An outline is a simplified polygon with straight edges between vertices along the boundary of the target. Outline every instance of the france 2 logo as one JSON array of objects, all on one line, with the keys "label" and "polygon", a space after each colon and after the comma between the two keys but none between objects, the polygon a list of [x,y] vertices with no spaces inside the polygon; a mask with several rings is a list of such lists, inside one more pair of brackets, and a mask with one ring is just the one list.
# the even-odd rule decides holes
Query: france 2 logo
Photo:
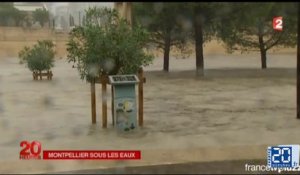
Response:
[{"label": "france 2 logo", "polygon": [[283,29],[283,19],[280,15],[279,17],[274,17],[273,20],[273,29],[278,31],[282,31]]},{"label": "france 2 logo", "polygon": [[20,141],[20,147],[24,148],[20,151],[20,159],[27,159],[25,160],[32,159],[41,159],[41,155],[40,155],[42,150],[41,145],[41,143],[37,141],[34,141],[30,143],[31,142],[26,141],[22,141],[21,143]]}]

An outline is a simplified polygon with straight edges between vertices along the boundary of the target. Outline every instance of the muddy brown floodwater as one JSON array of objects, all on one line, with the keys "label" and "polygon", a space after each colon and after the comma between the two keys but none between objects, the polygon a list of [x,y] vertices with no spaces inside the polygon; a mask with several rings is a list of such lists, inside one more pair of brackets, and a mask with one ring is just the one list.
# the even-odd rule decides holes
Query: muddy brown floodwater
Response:
[{"label": "muddy brown floodwater", "polygon": [[[96,86],[97,110],[97,124],[91,125],[90,85],[80,79],[78,72],[65,60],[57,60],[53,72],[54,76],[52,81],[33,81],[32,76],[28,69],[18,63],[18,58],[0,58],[0,173],[18,173],[22,172],[31,173],[60,172],[91,169],[153,165],[194,162],[200,162],[266,159],[266,150],[268,145],[283,144],[300,144],[300,120],[296,120],[296,56],[292,54],[270,54],[268,58],[269,69],[265,70],[260,69],[259,55],[206,55],[205,60],[205,78],[196,78],[194,70],[194,59],[170,59],[170,73],[161,72],[162,60],[158,58],[153,64],[145,69],[146,82],[144,90],[144,122],[145,126],[130,134],[118,134],[112,126],[110,112],[108,118],[109,125],[107,129],[101,129],[101,86]],[[142,151],[142,159],[137,161],[57,161],[19,160],[20,144],[22,140],[32,141],[36,140],[42,142],[42,149],[78,150],[133,149]],[[110,110],[110,94],[108,94],[108,110]]]}]

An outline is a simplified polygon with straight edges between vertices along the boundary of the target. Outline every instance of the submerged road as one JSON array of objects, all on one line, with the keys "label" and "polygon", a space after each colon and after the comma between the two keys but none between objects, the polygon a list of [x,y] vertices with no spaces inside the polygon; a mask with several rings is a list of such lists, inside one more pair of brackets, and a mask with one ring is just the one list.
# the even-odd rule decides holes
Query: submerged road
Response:
[{"label": "submerged road", "polygon": [[179,164],[157,165],[146,166],[130,167],[118,168],[100,169],[82,170],[74,171],[58,172],[53,174],[299,174],[300,171],[296,172],[284,172],[278,173],[278,171],[261,172],[257,171],[245,171],[245,164],[252,165],[266,165],[266,160],[236,160],[232,161],[227,161],[205,162],[201,162],[183,163]]}]

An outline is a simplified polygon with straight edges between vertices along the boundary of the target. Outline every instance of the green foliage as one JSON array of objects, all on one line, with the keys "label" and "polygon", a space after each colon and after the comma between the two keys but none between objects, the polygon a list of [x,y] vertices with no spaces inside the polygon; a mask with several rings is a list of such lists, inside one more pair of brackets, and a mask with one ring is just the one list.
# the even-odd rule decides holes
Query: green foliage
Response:
[{"label": "green foliage", "polygon": [[182,15],[186,21],[188,21],[192,24],[191,33],[193,35],[189,35],[192,39],[196,40],[196,35],[195,30],[200,27],[202,28],[203,36],[203,44],[212,40],[215,36],[217,29],[218,16],[220,15],[220,11],[222,6],[222,3],[218,2],[194,2],[192,3],[186,3],[182,5]]},{"label": "green foliage", "polygon": [[33,16],[34,20],[39,22],[41,25],[43,27],[45,23],[49,21],[49,13],[44,7],[43,9],[39,8],[40,9],[36,9],[33,13]]},{"label": "green foliage", "polygon": [[196,75],[199,76],[203,76],[204,74],[204,61],[203,46],[205,42],[209,41],[215,36],[216,30],[216,25],[218,13],[221,3],[217,3],[211,2],[212,3],[205,2],[207,3],[200,2],[202,3],[196,2],[198,3],[187,3],[182,6],[183,10],[183,16],[190,21],[191,21],[192,25],[191,35],[190,35],[193,40],[195,44],[196,67]]},{"label": "green foliage", "polygon": [[[290,3],[236,3],[235,4],[229,3],[225,4],[223,8],[224,14],[220,18],[220,22],[218,35],[225,43],[229,52],[232,52],[236,50],[241,50],[242,52],[255,51],[265,51],[265,52],[274,47],[281,47],[279,46],[288,47],[295,46],[296,42],[296,29],[297,11],[296,4]],[[272,19],[276,16],[282,16],[284,21],[283,26],[283,31],[281,32],[275,31],[272,27]],[[259,41],[259,37],[263,38],[261,44]]]},{"label": "green foliage", "polygon": [[139,26],[135,27],[132,29],[125,19],[121,19],[118,15],[117,11],[106,8],[98,8],[94,7],[86,10],[85,25],[76,27],[70,32],[67,50],[68,52],[68,61],[71,62],[77,63],[77,68],[81,76],[81,79],[85,79],[89,80],[93,77],[98,77],[103,74],[113,75],[116,74],[127,74],[136,73],[140,66],[145,66],[151,63],[153,56],[145,53],[144,48],[149,39],[149,35],[146,30]]},{"label": "green foliage", "polygon": [[5,3],[1,2],[0,5],[0,25],[3,26],[18,26],[20,25],[22,20],[23,20],[25,15],[20,11],[18,9],[14,8],[13,3]]},{"label": "green foliage", "polygon": [[26,64],[30,71],[37,71],[50,70],[54,65],[54,56],[55,54],[54,49],[54,45],[52,41],[48,40],[44,40],[42,41],[38,41],[38,43],[33,46],[33,48],[28,47],[24,47],[24,49],[19,52],[20,64],[21,64],[28,63]]},{"label": "green foliage", "polygon": [[152,43],[156,44],[157,48],[160,48],[167,51],[170,47],[174,46],[180,49],[184,52],[186,48],[186,40],[192,26],[183,18],[182,13],[183,8],[182,7],[182,3],[150,3],[133,3],[133,21],[134,25],[140,24],[146,28],[147,28],[150,33]]}]

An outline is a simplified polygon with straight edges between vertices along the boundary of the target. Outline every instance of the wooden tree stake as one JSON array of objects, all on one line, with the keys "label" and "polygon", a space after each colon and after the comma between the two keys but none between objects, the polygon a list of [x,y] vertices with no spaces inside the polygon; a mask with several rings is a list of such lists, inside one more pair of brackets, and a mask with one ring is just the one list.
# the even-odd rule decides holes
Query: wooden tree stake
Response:
[{"label": "wooden tree stake", "polygon": [[91,82],[91,101],[92,111],[91,109],[92,115],[92,123],[95,124],[96,122],[96,103],[95,88],[95,82],[94,78]]},{"label": "wooden tree stake", "polygon": [[139,102],[138,109],[139,107],[138,118],[139,126],[143,126],[143,91],[144,75],[143,70],[141,67],[138,72],[138,77],[140,81],[138,85],[138,104]]},{"label": "wooden tree stake", "polygon": [[42,73],[43,72],[39,71],[40,76],[40,80],[42,80]]},{"label": "wooden tree stake", "polygon": [[104,76],[101,76],[102,92],[102,126],[103,128],[107,128],[107,85],[106,76],[102,75]]},{"label": "wooden tree stake", "polygon": [[111,107],[112,111],[111,109],[112,113],[112,125],[114,126],[115,120],[114,116],[115,118],[114,113],[114,88],[112,84],[111,86],[111,93],[112,99],[111,100],[112,104],[111,102]]}]

